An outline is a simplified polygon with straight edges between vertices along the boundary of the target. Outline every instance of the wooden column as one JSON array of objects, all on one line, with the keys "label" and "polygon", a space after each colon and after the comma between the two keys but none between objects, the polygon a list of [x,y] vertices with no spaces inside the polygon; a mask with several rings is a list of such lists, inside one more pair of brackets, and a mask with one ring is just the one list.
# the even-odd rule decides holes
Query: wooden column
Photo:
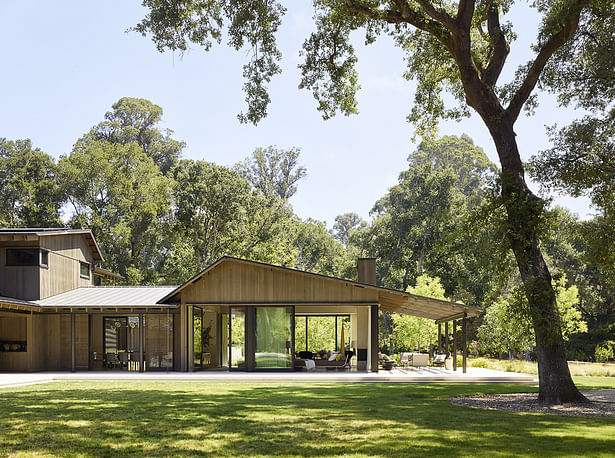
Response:
[{"label": "wooden column", "polygon": [[453,320],[452,323],[453,343],[453,371],[456,371],[457,363],[457,343],[456,334],[457,336],[456,320]]},{"label": "wooden column", "polygon": [[194,313],[193,306],[189,305],[186,308],[186,334],[187,338],[186,342],[187,354],[186,369],[188,372],[192,372],[194,367],[194,353],[193,349],[194,341],[194,328],[193,324],[194,320]]},{"label": "wooden column", "polygon": [[143,330],[143,313],[139,313],[138,317],[139,321],[139,325],[138,327],[139,331],[138,336],[139,342],[138,340],[139,364],[139,372],[144,372],[143,343],[143,339],[144,335]]},{"label": "wooden column", "polygon": [[449,348],[450,350],[449,341],[449,324],[448,320],[445,324],[445,343],[444,347],[445,349],[444,353],[448,356],[450,355]]},{"label": "wooden column", "polygon": [[71,311],[70,318],[70,334],[71,356],[71,372],[76,372],[76,351],[75,347],[76,343],[75,334],[75,314]]},{"label": "wooden column", "polygon": [[371,364],[371,372],[378,372],[378,354],[379,350],[378,345],[378,336],[379,332],[378,321],[378,305],[372,305],[370,308],[370,318],[369,322],[370,326],[370,345],[371,355],[369,355],[370,360]]},{"label": "wooden column", "polygon": [[438,323],[438,329],[437,348],[437,354],[441,354],[442,353],[441,349],[442,345],[442,334],[441,323]]},{"label": "wooden column", "polygon": [[467,371],[467,318],[464,316],[462,320],[462,326],[463,352],[462,357],[463,371],[464,375]]}]

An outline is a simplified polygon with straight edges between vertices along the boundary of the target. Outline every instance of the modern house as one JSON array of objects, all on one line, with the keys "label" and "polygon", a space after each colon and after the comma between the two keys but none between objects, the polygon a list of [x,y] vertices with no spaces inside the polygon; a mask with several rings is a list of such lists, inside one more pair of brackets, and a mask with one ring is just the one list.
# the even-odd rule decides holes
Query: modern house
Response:
[{"label": "modern house", "polygon": [[[480,314],[480,308],[420,296],[376,286],[376,267],[374,258],[358,259],[358,282],[230,257],[223,257],[180,286],[141,287],[97,286],[103,278],[113,280],[119,277],[100,267],[104,258],[91,232],[86,230],[52,229],[0,229],[0,371],[87,370],[123,369],[141,371],[164,370],[187,371],[211,369],[226,370],[295,370],[295,350],[334,350],[344,348],[354,353],[357,370],[378,371],[378,309],[415,315],[445,323],[461,321],[465,331],[465,318]],[[311,348],[310,336],[324,319],[334,329],[329,348]]]}]

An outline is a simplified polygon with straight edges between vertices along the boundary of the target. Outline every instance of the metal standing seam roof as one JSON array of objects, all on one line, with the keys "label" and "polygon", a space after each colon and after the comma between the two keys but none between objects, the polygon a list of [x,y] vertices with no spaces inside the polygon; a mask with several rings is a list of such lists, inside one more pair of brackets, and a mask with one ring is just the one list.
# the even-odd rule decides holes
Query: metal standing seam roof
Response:
[{"label": "metal standing seam roof", "polygon": [[37,304],[43,308],[48,307],[151,307],[172,306],[175,304],[159,304],[158,301],[177,288],[175,286],[94,286],[90,287],[83,287],[75,289],[33,302]]}]

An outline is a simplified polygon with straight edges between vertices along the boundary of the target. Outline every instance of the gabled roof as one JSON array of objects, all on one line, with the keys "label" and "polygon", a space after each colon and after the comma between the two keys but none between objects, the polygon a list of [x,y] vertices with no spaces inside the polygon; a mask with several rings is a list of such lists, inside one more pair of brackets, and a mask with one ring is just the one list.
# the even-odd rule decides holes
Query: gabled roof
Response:
[{"label": "gabled roof", "polygon": [[0,228],[0,240],[20,241],[29,240],[37,240],[42,236],[51,236],[73,234],[82,234],[84,237],[86,242],[92,253],[94,261],[99,262],[103,262],[104,260],[100,249],[91,231],[87,230],[62,228]]},{"label": "gabled roof", "polygon": [[35,301],[41,308],[50,307],[160,307],[160,299],[166,296],[170,292],[176,289],[176,286],[94,286],[90,287],[82,287],[39,300]]},{"label": "gabled roof", "polygon": [[437,320],[443,320],[460,315],[471,316],[476,316],[483,312],[480,308],[443,300],[434,299],[416,295],[405,292],[373,285],[315,273],[243,259],[228,256],[224,256],[212,264],[161,299],[159,303],[165,303],[170,300],[179,301],[179,294],[188,287],[198,281],[218,267],[230,263],[243,264],[258,266],[282,273],[291,273],[296,275],[317,278],[336,283],[358,286],[376,292],[380,306],[383,310],[397,312]]}]

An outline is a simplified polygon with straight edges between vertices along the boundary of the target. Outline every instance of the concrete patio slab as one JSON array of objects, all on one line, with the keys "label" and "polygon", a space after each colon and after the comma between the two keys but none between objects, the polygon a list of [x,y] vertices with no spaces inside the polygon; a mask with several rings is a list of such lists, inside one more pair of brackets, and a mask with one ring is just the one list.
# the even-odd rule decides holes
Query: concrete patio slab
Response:
[{"label": "concrete patio slab", "polygon": [[492,383],[537,384],[537,380],[526,374],[503,372],[481,368],[468,368],[466,375],[460,371],[451,371],[439,368],[397,368],[389,371],[381,370],[377,373],[345,371],[281,372],[255,372],[251,373],[220,371],[182,372],[150,372],[142,373],[117,370],[113,371],[65,372],[50,372],[26,374],[4,373],[0,375],[0,388],[12,386],[55,381],[168,381],[212,382],[216,383],[245,382],[285,383],[289,382],[342,383],[380,383],[384,382],[411,383]]}]

